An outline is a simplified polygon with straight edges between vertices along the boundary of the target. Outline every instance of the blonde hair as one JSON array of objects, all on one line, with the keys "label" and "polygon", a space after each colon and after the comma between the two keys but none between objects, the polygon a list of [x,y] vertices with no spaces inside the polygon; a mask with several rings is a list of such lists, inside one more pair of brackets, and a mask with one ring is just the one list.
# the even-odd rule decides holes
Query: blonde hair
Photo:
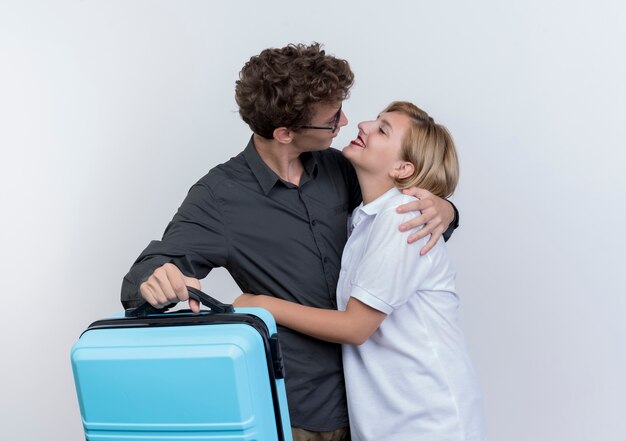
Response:
[{"label": "blonde hair", "polygon": [[395,179],[396,186],[401,189],[415,186],[425,189],[438,196],[444,198],[449,197],[454,191],[458,182],[460,170],[455,145],[449,132],[443,125],[435,123],[433,119],[425,112],[410,102],[397,101],[392,103],[382,112],[397,112],[408,116],[412,123],[402,142],[401,151],[401,160],[413,163],[415,170],[411,176]]}]

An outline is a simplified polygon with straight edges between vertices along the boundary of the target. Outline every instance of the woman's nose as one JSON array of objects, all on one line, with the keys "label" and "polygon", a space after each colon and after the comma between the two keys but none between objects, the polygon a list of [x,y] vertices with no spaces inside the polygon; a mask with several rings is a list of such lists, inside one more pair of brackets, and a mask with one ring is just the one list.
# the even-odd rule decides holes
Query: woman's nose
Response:
[{"label": "woman's nose", "polygon": [[368,132],[368,129],[371,124],[372,121],[361,121],[357,126],[361,132],[366,133]]}]

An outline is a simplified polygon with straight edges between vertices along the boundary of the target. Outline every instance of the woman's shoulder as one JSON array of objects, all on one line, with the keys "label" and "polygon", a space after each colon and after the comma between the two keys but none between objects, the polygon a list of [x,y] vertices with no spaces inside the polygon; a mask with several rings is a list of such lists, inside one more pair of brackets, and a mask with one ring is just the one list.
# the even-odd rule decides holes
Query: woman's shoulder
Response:
[{"label": "woman's shoulder", "polygon": [[421,214],[419,211],[415,211],[401,214],[396,212],[396,208],[399,206],[416,200],[414,196],[404,194],[396,188],[389,191],[389,195],[381,206],[379,213],[387,216],[398,215],[395,217],[413,217],[417,216]]}]

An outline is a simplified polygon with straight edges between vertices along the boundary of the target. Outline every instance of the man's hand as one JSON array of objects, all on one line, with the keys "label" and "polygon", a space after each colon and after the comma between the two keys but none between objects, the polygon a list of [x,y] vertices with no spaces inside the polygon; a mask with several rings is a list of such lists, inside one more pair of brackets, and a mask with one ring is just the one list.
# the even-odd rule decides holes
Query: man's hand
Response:
[{"label": "man's hand", "polygon": [[154,307],[161,308],[171,303],[175,303],[189,300],[189,307],[194,312],[200,312],[200,307],[198,301],[189,298],[186,286],[191,286],[200,290],[200,283],[198,279],[185,276],[176,266],[170,263],[167,263],[156,269],[153,273],[140,287],[141,296]]},{"label": "man's hand", "polygon": [[401,205],[397,209],[397,213],[403,213],[420,210],[422,214],[400,225],[400,231],[406,231],[424,225],[424,227],[409,237],[408,242],[412,243],[431,234],[431,237],[427,243],[420,251],[420,255],[426,254],[436,243],[454,219],[454,210],[451,204],[446,200],[434,195],[428,191],[416,187],[413,187],[403,190],[404,194],[415,196],[418,200]]}]

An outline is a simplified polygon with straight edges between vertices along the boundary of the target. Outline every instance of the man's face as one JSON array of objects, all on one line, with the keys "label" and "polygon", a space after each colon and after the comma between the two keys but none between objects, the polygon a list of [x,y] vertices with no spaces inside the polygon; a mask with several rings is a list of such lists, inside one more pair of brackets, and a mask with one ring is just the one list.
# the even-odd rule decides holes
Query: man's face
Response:
[{"label": "man's face", "polygon": [[333,104],[325,103],[316,105],[310,123],[298,129],[294,134],[294,139],[293,143],[302,151],[314,151],[323,150],[329,148],[334,138],[338,135],[340,128],[346,126],[348,121],[341,107],[341,103],[335,103]]}]

